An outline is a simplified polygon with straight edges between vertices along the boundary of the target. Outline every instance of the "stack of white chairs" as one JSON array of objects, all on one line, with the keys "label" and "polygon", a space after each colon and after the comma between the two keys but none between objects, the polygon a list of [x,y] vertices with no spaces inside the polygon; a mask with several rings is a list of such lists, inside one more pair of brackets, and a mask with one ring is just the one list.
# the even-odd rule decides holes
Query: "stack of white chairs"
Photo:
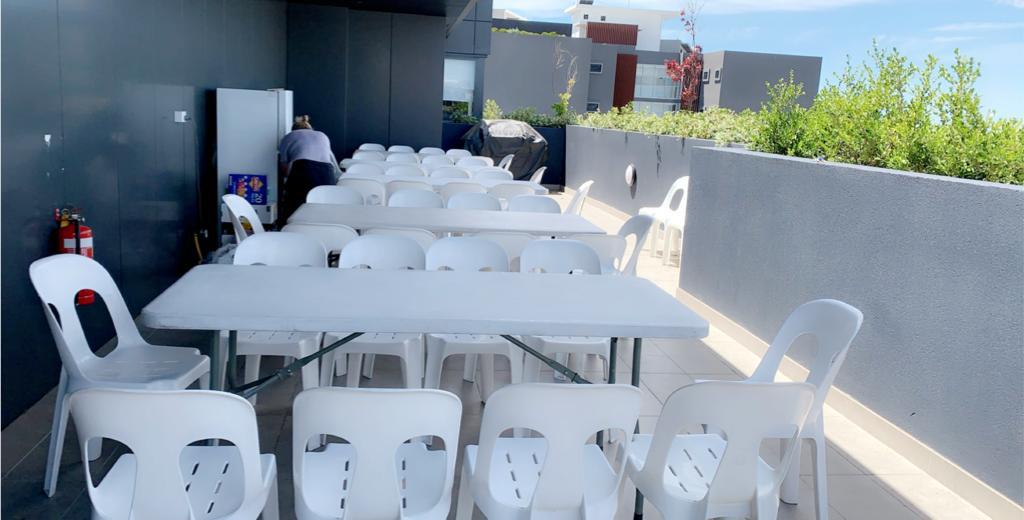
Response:
[{"label": "stack of white chairs", "polygon": [[252,234],[263,233],[264,229],[260,220],[254,209],[244,198],[234,194],[224,194],[222,199],[228,211],[235,235],[236,243],[240,243],[246,238]]},{"label": "stack of white chairs", "polygon": [[307,193],[306,202],[313,203],[358,206],[365,205],[364,195],[357,190],[343,186],[336,186],[319,186],[315,187]]},{"label": "stack of white chairs", "polygon": [[449,158],[456,162],[461,159],[469,157],[472,157],[472,153],[470,151],[462,149],[450,149],[446,151],[445,155]]},{"label": "stack of white chairs", "polygon": [[337,185],[358,191],[363,197],[366,205],[382,205],[386,199],[386,192],[385,185],[381,182],[375,179],[355,178],[348,178],[343,176],[338,180]]},{"label": "stack of white chairs", "polygon": [[385,174],[385,169],[377,164],[365,163],[356,163],[347,167],[343,176],[346,175],[372,175],[376,176]]},{"label": "stack of white chairs", "polygon": [[358,150],[363,151],[370,151],[385,152],[386,148],[382,144],[372,143],[362,143],[358,148]]},{"label": "stack of white chairs", "polygon": [[446,202],[451,199],[451,197],[459,193],[486,193],[489,191],[478,183],[457,181],[451,181],[443,185],[439,190],[442,197]]},{"label": "stack of white chairs", "polygon": [[562,210],[557,201],[549,197],[542,195],[521,195],[509,199],[507,203],[507,209],[511,212],[527,212],[540,213],[561,214]]},{"label": "stack of white chairs", "polygon": [[418,164],[406,163],[395,163],[385,169],[385,176],[422,177],[426,176],[426,172]]},{"label": "stack of white chairs", "polygon": [[510,181],[514,180],[511,172],[502,168],[493,166],[484,166],[475,169],[472,173],[472,178],[484,180],[485,179],[491,180]]},{"label": "stack of white chairs", "polygon": [[390,145],[387,150],[389,153],[402,154],[415,154],[415,149],[410,146],[404,145]]},{"label": "stack of white chairs", "polygon": [[590,188],[594,183],[593,179],[583,183],[577,190],[564,211],[565,214],[580,215],[589,193]]},{"label": "stack of white chairs", "polygon": [[652,257],[656,256],[659,233],[662,237],[662,252],[663,264],[667,264],[673,251],[670,247],[673,237],[678,236],[681,250],[681,244],[685,222],[687,193],[689,184],[689,177],[685,176],[674,181],[659,207],[645,207],[640,209],[639,214],[650,216],[654,219],[654,227],[651,236],[650,253]]},{"label": "stack of white chairs", "polygon": [[485,193],[463,192],[465,193],[458,193],[449,198],[446,204],[446,208],[455,209],[485,210],[492,211],[501,211],[501,203],[499,199]]}]

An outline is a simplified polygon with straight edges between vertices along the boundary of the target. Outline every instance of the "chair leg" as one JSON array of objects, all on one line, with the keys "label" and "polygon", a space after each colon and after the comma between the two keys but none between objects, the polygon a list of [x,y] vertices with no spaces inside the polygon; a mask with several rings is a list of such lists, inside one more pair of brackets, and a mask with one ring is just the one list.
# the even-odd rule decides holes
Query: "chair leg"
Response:
[{"label": "chair leg", "polygon": [[456,514],[456,520],[471,520],[473,515],[474,506],[474,502],[471,489],[471,485],[469,481],[467,469],[464,464],[461,474],[458,500]]},{"label": "chair leg", "polygon": [[463,380],[467,382],[474,382],[475,378],[477,363],[477,354],[466,354],[465,357],[464,367]]},{"label": "chair leg", "polygon": [[333,385],[334,374],[336,369],[336,361],[335,352],[329,352],[321,357],[319,361],[320,377],[320,386],[328,387]]},{"label": "chair leg", "polygon": [[334,353],[335,359],[339,358],[343,361],[335,363],[335,375],[340,377],[347,374],[347,359],[345,354],[340,354]]},{"label": "chair leg", "polygon": [[208,371],[203,374],[199,376],[197,380],[199,389],[206,390],[210,390],[211,378],[211,372]]},{"label": "chair leg", "polygon": [[55,494],[69,413],[67,406],[67,372],[62,368],[61,370],[57,392],[48,453],[48,457],[44,480],[44,490],[47,496],[51,497]]},{"label": "chair leg", "polygon": [[[261,355],[245,355],[244,382],[247,383],[253,382],[259,378],[260,367],[261,363]],[[256,405],[257,401],[257,395],[254,395],[249,398],[251,404]]]},{"label": "chair leg", "polygon": [[827,446],[823,433],[811,439],[813,446],[812,453],[815,493],[815,500],[817,516],[817,520],[827,520],[829,511],[828,502],[827,462]]},{"label": "chair leg", "polygon": [[509,358],[511,382],[513,384],[518,384],[523,382],[524,362],[523,358],[524,354],[522,350],[513,345],[509,345]]},{"label": "chair leg", "polygon": [[424,354],[422,348],[406,349],[406,354],[403,359],[404,377],[406,388],[423,388],[424,365],[423,356]]},{"label": "chair leg", "polygon": [[666,222],[663,234],[663,250],[662,255],[663,265],[668,265],[672,249],[671,245],[674,234],[674,231]]},{"label": "chair leg", "polygon": [[[780,495],[780,500],[785,503],[795,505],[799,504],[799,491],[801,460],[801,455],[803,443],[803,439],[799,439],[794,447],[794,452],[785,478],[781,486]],[[787,440],[780,440],[780,454],[782,451],[782,447]]]},{"label": "chair leg", "polygon": [[531,355],[526,355],[524,361],[524,365],[522,377],[524,382],[537,382],[540,378],[540,369],[541,371],[540,361],[535,357]]},{"label": "chair leg", "polygon": [[494,354],[480,354],[480,386],[481,402],[486,402],[494,391],[495,383],[494,384],[495,374],[495,358]]},{"label": "chair leg", "polygon": [[280,511],[279,502],[277,478],[274,478],[271,483],[266,503],[260,516],[262,520],[279,520]]},{"label": "chair leg", "polygon": [[363,358],[363,354],[358,354],[348,353],[348,364],[346,378],[346,386],[352,388],[358,388],[360,383],[361,369]]},{"label": "chair leg", "polygon": [[425,370],[424,377],[424,388],[436,389],[439,388],[445,356],[445,344],[443,340],[431,338],[428,338]]},{"label": "chair leg", "polygon": [[[554,357],[555,361],[567,367],[570,363],[570,355],[563,353],[555,353]],[[567,381],[567,377],[563,374],[559,372],[555,371],[553,374],[554,379],[557,381]],[[546,352],[544,353],[549,355],[551,354]]]},{"label": "chair leg", "polygon": [[649,252],[651,258],[655,258],[657,249],[658,237],[658,231],[660,224],[657,220],[655,220],[650,231],[648,236]]},{"label": "chair leg", "polygon": [[366,358],[362,368],[362,376],[372,380],[374,371],[375,354],[368,354],[364,357]]},{"label": "chair leg", "polygon": [[103,439],[100,437],[96,437],[88,440],[86,444],[87,456],[87,460],[92,461],[99,459],[102,453],[102,447]]}]

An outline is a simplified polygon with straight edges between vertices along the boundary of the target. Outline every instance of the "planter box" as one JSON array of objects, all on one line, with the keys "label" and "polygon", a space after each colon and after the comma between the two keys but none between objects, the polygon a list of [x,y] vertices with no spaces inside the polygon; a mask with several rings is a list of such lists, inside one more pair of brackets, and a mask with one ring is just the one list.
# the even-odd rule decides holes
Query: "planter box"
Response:
[{"label": "planter box", "polygon": [[[565,186],[566,130],[563,128],[534,127],[548,141],[548,156],[546,164],[547,168],[543,181],[545,185]],[[445,122],[442,128],[442,148],[446,149],[455,148],[464,148],[462,137],[474,125]]]},{"label": "planter box", "polygon": [[[567,127],[566,184],[571,187],[576,187],[588,180],[594,180],[589,196],[627,215],[636,215],[640,208],[660,205],[673,182],[680,177],[690,175],[690,159],[694,148],[716,146],[714,141],[700,139],[663,136],[577,126]],[[636,169],[636,181],[632,187],[626,184],[624,174],[626,167],[632,163]]]},{"label": "planter box", "polygon": [[[816,298],[835,298],[852,304],[864,312],[865,322],[835,383],[839,388],[1019,504],[1024,488],[1021,411],[1024,365],[1024,187],[785,157],[739,150],[699,148],[692,152],[690,189],[679,287],[766,341],[770,341],[787,315],[800,304]],[[801,347],[791,356],[806,366],[811,350]]]}]

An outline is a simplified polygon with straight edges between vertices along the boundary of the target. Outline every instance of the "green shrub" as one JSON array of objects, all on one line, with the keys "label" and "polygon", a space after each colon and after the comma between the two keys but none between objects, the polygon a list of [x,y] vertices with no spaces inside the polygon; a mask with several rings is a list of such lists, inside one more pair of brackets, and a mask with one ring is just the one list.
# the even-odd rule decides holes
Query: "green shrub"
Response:
[{"label": "green shrub", "polygon": [[999,119],[983,113],[974,86],[981,72],[975,61],[956,52],[950,66],[939,66],[937,58],[930,56],[919,65],[915,65],[897,51],[875,48],[870,53],[868,62],[855,66],[848,63],[844,71],[820,91],[810,108],[804,109],[797,103],[803,95],[802,85],[795,84],[792,78],[768,86],[769,100],[758,114],[758,130],[750,142],[752,148],[761,151],[804,157],[815,157],[833,161],[1015,184],[1024,184],[1024,123],[1017,119]]},{"label": "green shrub", "polygon": [[492,99],[487,99],[485,102],[482,115],[483,119],[488,120],[501,119],[503,116],[501,107]]},{"label": "green shrub", "polygon": [[748,142],[752,139],[756,128],[756,117],[750,110],[738,113],[722,108],[710,108],[702,112],[679,111],[666,113],[660,116],[645,112],[636,112],[630,104],[621,108],[613,108],[607,112],[592,112],[580,117],[578,124],[589,127],[606,128],[661,135],[668,135],[715,140],[720,143]]},{"label": "green shrub", "polygon": [[552,31],[538,32],[527,31],[516,28],[502,28],[492,27],[492,32],[506,33],[511,34],[531,36],[563,37],[565,37],[565,35]]},{"label": "green shrub", "polygon": [[483,118],[488,120],[499,119],[510,119],[524,122],[534,127],[552,127],[559,128],[576,122],[578,116],[568,109],[568,97],[563,93],[560,102],[551,106],[557,115],[548,115],[537,112],[535,108],[531,107],[519,108],[504,114],[501,108],[493,99],[487,99],[484,105]]}]

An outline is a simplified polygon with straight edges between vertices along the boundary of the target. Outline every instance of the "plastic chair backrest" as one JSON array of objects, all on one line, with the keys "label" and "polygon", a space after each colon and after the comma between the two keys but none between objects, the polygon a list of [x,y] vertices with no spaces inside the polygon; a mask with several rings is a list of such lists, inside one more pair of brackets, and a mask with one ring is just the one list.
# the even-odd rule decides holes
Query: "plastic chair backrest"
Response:
[{"label": "plastic chair backrest", "polygon": [[466,170],[452,166],[441,166],[431,171],[429,175],[430,177],[439,178],[454,178],[467,179],[471,176]]},{"label": "plastic chair backrest", "polygon": [[417,228],[404,228],[378,227],[369,229],[363,231],[363,236],[372,235],[384,235],[405,237],[411,239],[421,246],[424,253],[428,250],[437,239],[436,235],[428,230]]},{"label": "plastic chair backrest", "polygon": [[561,208],[556,200],[544,195],[520,195],[508,200],[508,211],[517,212],[531,212],[561,214]]},{"label": "plastic chair backrest", "polygon": [[419,150],[419,154],[425,156],[444,156],[445,152],[443,149],[435,147],[423,147]]},{"label": "plastic chair backrest", "polygon": [[379,161],[385,161],[386,159],[385,154],[381,151],[357,151],[353,153],[352,158],[354,160]]},{"label": "plastic chair backrest", "polygon": [[388,207],[395,207],[435,208],[444,208],[444,203],[440,195],[434,192],[420,189],[402,189],[392,193],[388,200]]},{"label": "plastic chair backrest", "polygon": [[376,151],[383,152],[387,150],[382,144],[374,143],[362,143],[358,148],[358,150],[363,151]]},{"label": "plastic chair backrest", "polygon": [[413,147],[405,145],[392,145],[388,147],[387,151],[393,153],[402,153],[406,154],[415,153],[415,149]]},{"label": "plastic chair backrest", "polygon": [[536,195],[535,189],[529,185],[510,182],[506,183],[496,184],[487,190],[488,193],[499,198],[509,200],[515,197],[525,195]]},{"label": "plastic chair backrest", "polygon": [[426,254],[426,269],[431,270],[480,271],[507,272],[509,268],[508,255],[500,245],[484,238],[474,237],[448,237],[434,242]]},{"label": "plastic chair backrest", "polygon": [[456,161],[460,159],[473,156],[470,151],[463,149],[448,149],[445,155],[450,158]]},{"label": "plastic chair backrest", "polygon": [[542,166],[535,171],[532,175],[529,181],[537,184],[541,184],[543,179],[544,174],[546,171],[546,166]]},{"label": "plastic chair backrest", "polygon": [[567,237],[570,239],[579,241],[588,245],[596,252],[600,260],[602,267],[602,274],[607,274],[612,271],[620,271],[627,246],[627,240],[617,235],[597,234],[578,234]]},{"label": "plastic chair backrest", "polygon": [[518,272],[522,252],[528,244],[538,238],[527,233],[519,232],[489,232],[472,235],[478,238],[483,238],[499,244],[505,251],[509,259],[510,270],[514,272]]},{"label": "plastic chair backrest", "polygon": [[[314,512],[326,518],[404,518],[401,491],[403,480],[396,468],[396,451],[408,440],[423,436],[437,436],[444,442],[446,465],[443,485],[438,488],[438,502],[450,494],[453,486],[462,408],[459,398],[449,392],[430,389],[376,389],[324,387],[303,391],[295,398],[293,408],[293,478],[300,493],[318,483],[304,483],[304,455],[309,438],[323,434],[340,437],[348,441],[356,453],[348,482],[349,490],[342,509],[340,502],[329,510]],[[299,495],[295,500],[304,502],[307,507],[310,501]]]},{"label": "plastic chair backrest", "polygon": [[311,203],[315,203],[345,205],[356,205],[360,206],[365,204],[364,196],[358,190],[343,186],[337,186],[323,185],[315,187],[307,193],[306,202]]},{"label": "plastic chair backrest", "polygon": [[863,314],[856,308],[838,300],[820,299],[802,304],[787,317],[749,380],[760,382],[773,382],[782,359],[797,340],[804,336],[810,336],[815,340],[816,348],[806,381],[816,387],[815,405],[812,412],[812,419],[816,418],[853,341],[863,323]]},{"label": "plastic chair backrest", "polygon": [[764,439],[777,438],[778,432],[792,432],[783,450],[781,462],[774,468],[774,485],[778,488],[781,484],[793,453],[797,437],[809,413],[814,397],[814,386],[804,383],[752,383],[740,381],[707,381],[686,386],[675,391],[666,401],[657,423],[644,465],[636,479],[646,484],[655,484],[657,488],[662,487],[669,453],[676,436],[695,425],[708,425],[718,429],[727,440],[727,445],[706,497],[710,504],[734,505],[754,503],[758,493],[759,450]]},{"label": "plastic chair backrest", "polygon": [[[489,399],[482,418],[477,464],[471,484],[475,496],[491,496],[493,500],[503,502],[508,500],[494,495],[489,482],[493,464],[504,464],[504,454],[497,453],[496,444],[501,433],[513,428],[526,428],[539,433],[546,441],[545,457],[530,504],[531,518],[574,518],[581,513],[587,475],[584,454],[590,437],[600,430],[617,430],[625,433],[621,447],[628,451],[632,432],[639,414],[641,394],[638,388],[627,385],[570,385],[529,383],[506,386],[493,393]],[[617,478],[599,491],[605,496],[587,496],[589,500],[599,501],[618,492],[625,466],[620,463],[616,469]]]},{"label": "plastic chair backrest", "polygon": [[617,235],[621,237],[628,242],[632,241],[632,246],[628,253],[624,263],[620,261],[619,268],[621,273],[631,276],[636,276],[637,265],[641,250],[653,223],[653,218],[646,215],[635,215],[628,219],[620,228]]},{"label": "plastic chair backrest", "polygon": [[337,185],[355,190],[362,194],[366,205],[381,205],[385,199],[385,185],[380,181],[373,179],[347,178],[343,176],[337,183]]},{"label": "plastic chair backrest", "polygon": [[487,157],[475,156],[468,157],[462,157],[456,161],[456,165],[460,167],[472,167],[476,168],[480,167],[493,166],[493,160]]},{"label": "plastic chair backrest", "polygon": [[660,206],[660,208],[667,210],[673,210],[672,205],[675,201],[677,209],[685,203],[686,193],[689,182],[689,176],[685,176],[677,179],[673,182]]},{"label": "plastic chair backrest", "polygon": [[565,210],[565,214],[571,214],[580,215],[584,204],[587,198],[590,189],[594,182],[593,179],[585,182],[579,187]]},{"label": "plastic chair backrest", "polygon": [[243,242],[236,248],[233,261],[234,265],[300,266],[319,267],[327,267],[327,252],[325,246],[315,238],[299,233],[281,231],[263,233]]},{"label": "plastic chair backrest", "polygon": [[515,154],[509,154],[504,156],[501,160],[497,165],[497,167],[507,170],[509,170],[513,161],[515,158]]},{"label": "plastic chair backrest", "polygon": [[454,181],[444,184],[440,189],[440,193],[443,199],[447,201],[456,194],[461,193],[487,193],[487,189],[478,183],[472,182],[467,182]]},{"label": "plastic chair backrest", "polygon": [[390,176],[424,177],[426,174],[424,170],[418,165],[414,164],[401,163],[397,163],[386,168],[385,175]]},{"label": "plastic chair backrest", "polygon": [[44,312],[64,367],[72,377],[72,381],[84,377],[79,364],[95,357],[89,345],[75,307],[76,295],[81,291],[87,289],[94,291],[105,304],[117,336],[116,348],[129,348],[122,345],[146,345],[121,294],[109,273],[95,260],[76,254],[58,254],[34,261],[29,268],[30,279],[43,305]]},{"label": "plastic chair backrest", "polygon": [[447,200],[446,207],[452,209],[463,209],[482,210],[501,211],[501,203],[499,199],[485,193],[473,193],[467,192],[465,193],[457,193]]},{"label": "plastic chair backrest", "polygon": [[229,212],[229,216],[233,226],[236,242],[240,243],[250,235],[243,225],[243,221],[249,224],[253,234],[265,232],[259,217],[252,206],[243,198],[237,195],[231,194],[224,194],[222,199]]},{"label": "plastic chair backrest", "polygon": [[329,253],[340,253],[346,244],[359,236],[357,232],[352,228],[348,226],[339,224],[308,224],[296,223],[285,225],[281,232],[296,233],[301,234],[318,240]]},{"label": "plastic chair backrest", "polygon": [[[240,505],[266,502],[267,491],[262,484],[262,465],[260,460],[256,416],[252,406],[247,400],[229,393],[201,390],[162,391],[91,388],[76,392],[70,396],[70,407],[83,454],[90,439],[102,438],[113,439],[125,445],[133,452],[135,459],[133,494],[131,498],[131,518],[155,518],[188,520],[192,517],[185,481],[192,476],[182,474],[180,460],[181,451],[190,444],[207,439],[220,439],[232,442],[237,449],[242,472]],[[96,491],[88,462],[84,462],[87,488],[97,517],[110,518],[115,514]],[[196,505],[204,509],[215,504]]]},{"label": "plastic chair backrest", "polygon": [[520,260],[520,272],[535,272],[569,274],[590,274],[597,275],[601,274],[601,267],[600,260],[596,252],[588,245],[576,240],[562,239],[552,239],[548,240],[535,240],[529,243],[522,252]]},{"label": "plastic chair backrest", "polygon": [[472,174],[472,178],[477,179],[505,180],[509,181],[513,180],[513,176],[511,172],[502,168],[493,166],[486,166],[474,170]]},{"label": "plastic chair backrest", "polygon": [[393,180],[386,183],[387,201],[395,193],[404,190],[420,190],[433,192],[434,189],[432,185],[424,180]]},{"label": "plastic chair backrest", "polygon": [[375,164],[367,163],[356,163],[347,167],[342,177],[347,174],[362,175],[385,175],[385,169]]},{"label": "plastic chair backrest", "polygon": [[357,268],[362,267],[379,270],[423,270],[425,263],[424,248],[411,238],[387,234],[373,234],[367,233],[350,242],[342,251],[339,258],[339,268]]},{"label": "plastic chair backrest", "polygon": [[422,166],[450,166],[454,164],[452,160],[442,153],[443,154],[437,155],[426,155],[422,157],[421,162]]},{"label": "plastic chair backrest", "polygon": [[387,162],[396,163],[407,163],[418,164],[419,160],[418,156],[414,153],[409,153],[401,152],[399,153],[389,153],[386,159]]}]

